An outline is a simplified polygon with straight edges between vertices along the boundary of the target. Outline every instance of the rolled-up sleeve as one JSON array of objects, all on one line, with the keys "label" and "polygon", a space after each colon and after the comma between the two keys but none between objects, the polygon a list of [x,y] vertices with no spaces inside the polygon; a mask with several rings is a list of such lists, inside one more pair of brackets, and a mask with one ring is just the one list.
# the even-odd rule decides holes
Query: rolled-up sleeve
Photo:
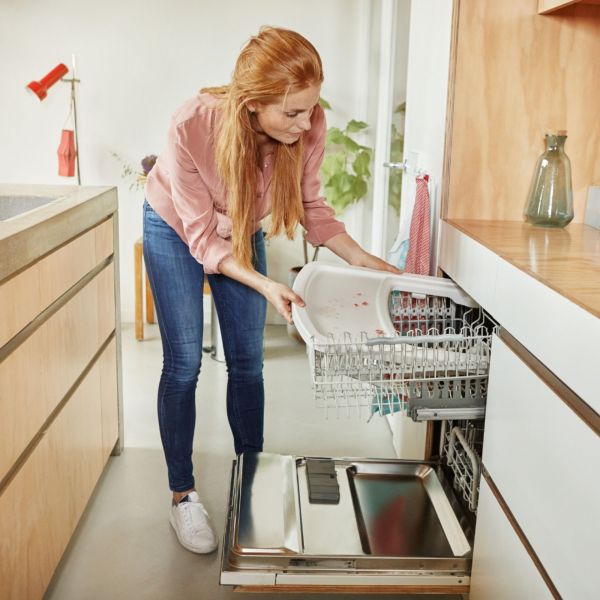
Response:
[{"label": "rolled-up sleeve", "polygon": [[326,131],[326,124],[323,109],[318,105],[313,115],[309,139],[314,143],[314,147],[310,153],[305,164],[301,185],[303,200],[304,215],[301,223],[307,232],[306,240],[314,246],[321,246],[332,237],[346,231],[344,224],[335,218],[335,211],[327,204],[325,199],[320,193],[321,185],[319,171],[324,158]]},{"label": "rolled-up sleeve", "polygon": [[202,177],[199,166],[194,161],[189,151],[188,133],[183,123],[177,126],[174,122],[169,129],[167,159],[173,204],[182,224],[191,254],[202,264],[207,275],[218,273],[219,263],[226,257],[232,255],[231,241],[217,234],[218,215],[208,188]]}]

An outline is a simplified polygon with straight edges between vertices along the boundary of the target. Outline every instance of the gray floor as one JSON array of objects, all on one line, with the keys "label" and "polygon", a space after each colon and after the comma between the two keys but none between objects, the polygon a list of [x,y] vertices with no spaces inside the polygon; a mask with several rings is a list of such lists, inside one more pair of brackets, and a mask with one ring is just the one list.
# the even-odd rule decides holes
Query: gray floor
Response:
[{"label": "gray floor", "polygon": [[[125,449],[121,456],[111,458],[104,474],[65,554],[46,596],[47,600],[145,599],[152,600],[241,598],[232,588],[219,586],[220,551],[206,556],[192,554],[179,545],[168,523],[170,495],[155,415],[155,397],[162,359],[157,326],[147,326],[145,341],[135,343],[132,326],[124,326],[123,334]],[[327,418],[314,407],[305,349],[287,336],[284,327],[272,326],[268,328],[265,352],[266,417],[265,428],[265,451],[314,455],[390,457],[394,455],[388,426],[384,419],[375,419],[367,425],[365,419]],[[204,363],[197,394],[198,409],[194,461],[198,491],[213,520],[219,535],[223,532],[228,479],[234,453],[224,405],[226,374],[224,365],[207,358]],[[283,594],[251,594],[251,600],[278,600]],[[322,598],[358,598],[344,595],[313,595],[314,600]],[[372,598],[391,597],[379,595]]]}]

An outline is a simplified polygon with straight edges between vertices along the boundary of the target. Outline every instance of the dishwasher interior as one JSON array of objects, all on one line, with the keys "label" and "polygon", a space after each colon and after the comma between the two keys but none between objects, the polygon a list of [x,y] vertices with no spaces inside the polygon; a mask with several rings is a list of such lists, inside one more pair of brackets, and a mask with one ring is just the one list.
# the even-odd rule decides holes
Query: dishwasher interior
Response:
[{"label": "dishwasher interior", "polygon": [[243,588],[314,590],[341,588],[349,591],[375,588],[416,593],[464,593],[468,591],[479,483],[487,380],[494,324],[475,302],[450,281],[429,277],[397,276],[359,269],[314,263],[302,269],[294,287],[312,311],[296,311],[293,320],[306,343],[316,406],[327,416],[372,418],[401,412],[416,421],[434,421],[438,444],[429,461],[256,453],[240,455],[232,466],[227,523],[222,550],[221,583]]}]

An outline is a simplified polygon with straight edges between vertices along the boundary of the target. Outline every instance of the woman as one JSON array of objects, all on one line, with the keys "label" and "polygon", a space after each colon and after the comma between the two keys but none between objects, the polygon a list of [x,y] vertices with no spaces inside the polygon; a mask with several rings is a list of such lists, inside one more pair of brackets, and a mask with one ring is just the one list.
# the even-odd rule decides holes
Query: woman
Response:
[{"label": "woman", "polygon": [[324,245],[351,264],[396,272],[396,268],[365,252],[349,235],[319,194],[319,168],[323,158],[326,125],[323,111],[318,103],[323,75],[320,57],[314,47],[298,33],[282,29],[264,28],[242,48],[229,86],[205,89],[176,112],[169,127],[167,147],[148,176],[144,209],[144,256],[154,296],[165,359],[158,393],[159,424],[173,498],[170,521],[182,546],[194,552],[207,553],[218,546],[206,513],[195,490],[191,459],[195,418],[195,391],[201,363],[203,320],[202,295],[204,275],[207,274],[219,319],[228,371],[227,411],[236,453],[263,450],[263,334],[267,300],[290,323],[292,302],[303,307],[305,302],[287,286],[268,278],[261,220],[271,213],[269,236],[284,232],[291,239],[299,222],[306,228],[308,241],[315,245]]}]

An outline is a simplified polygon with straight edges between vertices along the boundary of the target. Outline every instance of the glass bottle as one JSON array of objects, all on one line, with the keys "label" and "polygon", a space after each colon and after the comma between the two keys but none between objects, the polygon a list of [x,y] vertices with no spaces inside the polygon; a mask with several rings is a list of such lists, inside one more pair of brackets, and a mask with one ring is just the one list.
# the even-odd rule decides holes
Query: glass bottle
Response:
[{"label": "glass bottle", "polygon": [[550,227],[564,227],[574,218],[572,194],[571,168],[569,159],[564,150],[564,146],[567,136],[565,130],[554,133],[545,134],[546,150],[538,159],[529,190],[524,212],[525,220],[534,225]]}]

